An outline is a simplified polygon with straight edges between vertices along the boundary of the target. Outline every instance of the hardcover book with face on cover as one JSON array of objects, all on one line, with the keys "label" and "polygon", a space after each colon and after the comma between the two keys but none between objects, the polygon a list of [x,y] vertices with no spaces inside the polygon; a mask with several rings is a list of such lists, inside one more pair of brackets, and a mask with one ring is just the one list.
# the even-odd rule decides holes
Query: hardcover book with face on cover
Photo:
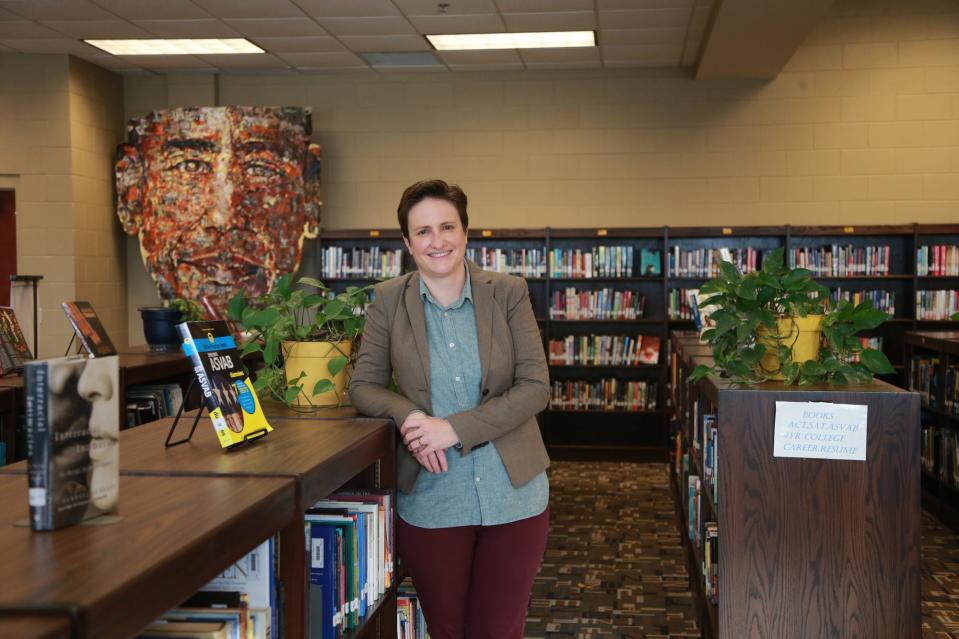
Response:
[{"label": "hardcover book with face on cover", "polygon": [[40,531],[62,528],[99,515],[116,512],[118,496],[119,369],[117,356],[94,359],[83,354],[67,357],[26,363],[25,367],[30,521],[32,529]]}]

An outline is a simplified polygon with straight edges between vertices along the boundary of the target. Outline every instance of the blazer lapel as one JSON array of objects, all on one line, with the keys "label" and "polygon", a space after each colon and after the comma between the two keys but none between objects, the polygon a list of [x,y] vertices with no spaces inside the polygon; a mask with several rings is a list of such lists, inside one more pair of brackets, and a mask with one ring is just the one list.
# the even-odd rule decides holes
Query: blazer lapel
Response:
[{"label": "blazer lapel", "polygon": [[490,364],[494,303],[493,294],[493,288],[491,278],[481,269],[472,262],[468,262],[471,282],[477,333],[477,337],[482,373],[482,385],[485,386]]},{"label": "blazer lapel", "polygon": [[425,315],[423,308],[423,301],[419,292],[419,273],[415,272],[409,279],[406,286],[404,301],[414,337],[415,345],[418,352],[426,385],[425,389],[429,392],[429,348],[426,335]]}]

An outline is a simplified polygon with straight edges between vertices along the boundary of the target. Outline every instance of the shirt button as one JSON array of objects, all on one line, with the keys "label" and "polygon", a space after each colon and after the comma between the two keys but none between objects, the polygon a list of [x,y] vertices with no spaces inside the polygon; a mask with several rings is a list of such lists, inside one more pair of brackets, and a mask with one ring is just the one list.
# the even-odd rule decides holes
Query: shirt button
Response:
[{"label": "shirt button", "polygon": [[444,317],[448,317],[448,312],[444,312]]},{"label": "shirt button", "polygon": [[475,481],[478,482],[482,481],[481,480],[481,478],[477,476],[476,478],[475,476]]},{"label": "shirt button", "polygon": [[459,376],[456,376],[454,380],[458,382],[462,380],[461,379]]},{"label": "shirt button", "polygon": [[451,348],[451,349],[455,347],[455,343],[451,342],[449,344],[449,348]]}]

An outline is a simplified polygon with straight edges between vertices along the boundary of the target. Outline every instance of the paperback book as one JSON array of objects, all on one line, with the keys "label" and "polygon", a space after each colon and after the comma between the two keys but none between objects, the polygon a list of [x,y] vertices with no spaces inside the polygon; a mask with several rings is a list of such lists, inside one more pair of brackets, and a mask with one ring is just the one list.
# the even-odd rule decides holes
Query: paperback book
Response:
[{"label": "paperback book", "polygon": [[183,350],[191,360],[204,403],[208,410],[221,446],[227,448],[262,437],[273,430],[266,419],[251,381],[244,368],[234,339],[225,321],[211,321],[185,322],[176,325],[183,341]]},{"label": "paperback book", "polygon": [[15,371],[21,370],[25,362],[32,360],[33,356],[26,342],[15,314],[11,307],[0,307],[0,375]]},{"label": "paperback book", "polygon": [[77,336],[86,352],[94,357],[115,356],[117,352],[99,318],[90,303],[85,301],[73,301],[71,302],[63,302],[61,305]]},{"label": "paperback book", "polygon": [[26,363],[25,368],[26,394],[25,398],[28,441],[28,490],[31,526],[33,530],[44,531],[65,527],[93,517],[116,512],[118,496],[119,370],[117,356],[93,359],[84,355],[67,357]]}]

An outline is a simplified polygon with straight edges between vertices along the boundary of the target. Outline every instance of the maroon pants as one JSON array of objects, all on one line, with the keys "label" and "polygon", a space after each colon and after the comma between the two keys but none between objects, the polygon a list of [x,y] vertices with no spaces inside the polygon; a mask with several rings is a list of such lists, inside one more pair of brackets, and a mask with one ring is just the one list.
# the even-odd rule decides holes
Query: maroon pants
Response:
[{"label": "maroon pants", "polygon": [[430,529],[413,526],[397,517],[397,539],[400,556],[413,581],[422,606],[431,639],[522,639],[531,589],[545,550],[549,523],[549,508],[541,515],[511,523],[492,526],[470,526]]}]

